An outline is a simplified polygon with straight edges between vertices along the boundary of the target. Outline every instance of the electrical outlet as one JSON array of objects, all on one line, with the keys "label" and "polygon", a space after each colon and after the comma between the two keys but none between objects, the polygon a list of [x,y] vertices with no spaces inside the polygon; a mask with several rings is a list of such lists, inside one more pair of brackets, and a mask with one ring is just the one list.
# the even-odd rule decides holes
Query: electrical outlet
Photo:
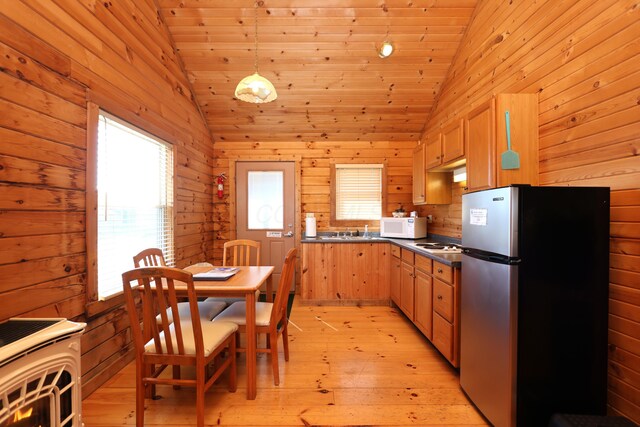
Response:
[{"label": "electrical outlet", "polygon": [[433,221],[433,216],[431,215],[427,215],[427,221],[428,223],[432,223]]}]

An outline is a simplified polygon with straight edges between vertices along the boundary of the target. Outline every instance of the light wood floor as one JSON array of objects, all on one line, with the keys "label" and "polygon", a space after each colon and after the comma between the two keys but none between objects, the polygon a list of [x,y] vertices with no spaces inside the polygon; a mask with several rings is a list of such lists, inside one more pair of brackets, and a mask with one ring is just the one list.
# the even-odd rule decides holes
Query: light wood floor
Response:
[{"label": "light wood floor", "polygon": [[[469,402],[459,387],[458,374],[397,309],[388,307],[327,307],[303,306],[296,303],[292,311],[290,331],[290,361],[286,363],[280,350],[280,387],[274,387],[268,356],[261,354],[258,363],[258,395],[255,401],[246,401],[244,355],[239,356],[239,386],[236,393],[227,392],[226,377],[206,394],[206,424],[211,425],[256,426],[365,425],[406,426],[411,425],[432,426],[487,426],[486,421]],[[135,366],[133,362],[107,383],[83,401],[83,420],[86,427],[135,425],[134,393]],[[162,399],[146,402],[145,426],[195,426],[193,389],[176,390],[166,386],[157,388]]]}]

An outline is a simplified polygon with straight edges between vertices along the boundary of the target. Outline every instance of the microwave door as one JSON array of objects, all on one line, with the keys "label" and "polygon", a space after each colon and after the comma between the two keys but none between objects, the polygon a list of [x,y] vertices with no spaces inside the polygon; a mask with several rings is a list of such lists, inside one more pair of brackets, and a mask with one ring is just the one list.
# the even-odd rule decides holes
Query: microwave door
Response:
[{"label": "microwave door", "polygon": [[406,222],[402,221],[399,221],[395,219],[384,219],[383,222],[384,233],[396,236],[403,236],[405,233],[404,227]]}]

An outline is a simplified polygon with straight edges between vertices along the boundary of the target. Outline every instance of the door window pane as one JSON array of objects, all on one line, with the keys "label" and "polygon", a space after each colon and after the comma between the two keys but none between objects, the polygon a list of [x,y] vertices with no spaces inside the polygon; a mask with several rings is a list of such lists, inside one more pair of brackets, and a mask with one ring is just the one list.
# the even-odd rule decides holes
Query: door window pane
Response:
[{"label": "door window pane", "polygon": [[283,229],[283,205],[284,200],[283,193],[284,177],[282,171],[248,171],[248,229]]}]

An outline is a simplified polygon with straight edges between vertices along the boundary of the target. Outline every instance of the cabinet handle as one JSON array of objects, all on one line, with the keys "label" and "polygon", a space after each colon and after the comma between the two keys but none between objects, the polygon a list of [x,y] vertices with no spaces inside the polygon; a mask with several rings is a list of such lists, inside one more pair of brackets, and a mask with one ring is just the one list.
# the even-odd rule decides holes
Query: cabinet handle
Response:
[{"label": "cabinet handle", "polygon": [[443,299],[442,295],[438,295],[437,298],[438,300],[442,300]]},{"label": "cabinet handle", "polygon": [[443,270],[440,268],[438,268],[437,272],[441,274],[442,272],[443,274]]}]

